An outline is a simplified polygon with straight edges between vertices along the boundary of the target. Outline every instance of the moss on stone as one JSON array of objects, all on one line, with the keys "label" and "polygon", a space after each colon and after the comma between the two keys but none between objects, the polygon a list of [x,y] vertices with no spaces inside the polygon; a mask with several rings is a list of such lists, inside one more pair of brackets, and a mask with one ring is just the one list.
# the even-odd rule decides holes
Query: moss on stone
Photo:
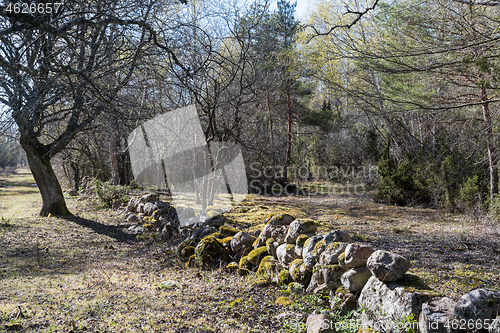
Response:
[{"label": "moss on stone", "polygon": [[273,256],[268,256],[264,257],[261,261],[257,271],[257,275],[263,276],[266,277],[270,277],[273,275],[275,267],[276,267],[276,261]]},{"label": "moss on stone", "polygon": [[293,281],[298,282],[302,284],[307,285],[309,281],[311,273],[300,267],[304,266],[304,261],[301,259],[295,259],[290,265],[290,273],[292,277]]},{"label": "moss on stone", "polygon": [[290,306],[294,304],[294,302],[290,300],[290,299],[285,296],[281,296],[276,299],[275,304],[285,306]]},{"label": "moss on stone", "polygon": [[231,239],[232,241],[233,236],[230,236],[226,237],[221,240],[220,241],[221,244],[226,247],[230,245]]},{"label": "moss on stone", "polygon": [[341,287],[337,288],[335,292],[337,293],[335,294],[342,295],[343,295],[347,293],[351,293],[343,286],[339,286]]},{"label": "moss on stone", "polygon": [[[293,221],[295,220],[295,217],[289,214],[285,213],[280,213],[275,215],[266,223],[268,223],[272,225],[288,225]],[[285,219],[290,222],[284,222]]]},{"label": "moss on stone", "polygon": [[303,284],[296,282],[292,282],[288,284],[288,292],[291,294],[300,294],[304,293],[305,289]]},{"label": "moss on stone", "polygon": [[225,225],[223,225],[219,227],[219,231],[223,237],[233,236],[240,232],[241,230]]},{"label": "moss on stone", "polygon": [[338,265],[327,265],[321,268],[327,269],[331,271],[336,271],[341,270],[341,267]]},{"label": "moss on stone", "polygon": [[184,258],[188,258],[195,254],[195,247],[193,246],[188,246],[184,248],[183,248],[181,252],[181,257]]},{"label": "moss on stone", "polygon": [[309,238],[307,235],[302,234],[300,235],[299,236],[296,241],[296,246],[303,247],[306,242]]},{"label": "moss on stone", "polygon": [[211,236],[217,239],[221,239],[224,238],[220,232],[218,231],[214,233],[213,233],[210,235],[208,236]]},{"label": "moss on stone", "polygon": [[189,239],[186,239],[178,245],[177,250],[177,255],[180,259],[184,260],[185,257],[182,256],[182,252],[185,247],[190,246],[194,246],[195,244],[194,242]]},{"label": "moss on stone", "polygon": [[247,276],[251,273],[250,272],[248,269],[244,268],[238,268],[240,269],[236,269],[238,270],[236,271],[238,275],[243,276]]},{"label": "moss on stone", "polygon": [[295,245],[291,244],[287,244],[286,247],[286,251],[294,251]]},{"label": "moss on stone", "polygon": [[195,264],[199,267],[203,267],[212,262],[213,262],[212,256],[215,256],[223,247],[221,243],[212,235],[210,235],[203,238],[200,242],[195,249]]},{"label": "moss on stone", "polygon": [[193,255],[195,254],[191,255],[186,263],[186,268],[193,267],[194,267],[195,263],[195,255]]},{"label": "moss on stone", "polygon": [[418,293],[435,297],[442,297],[443,295],[429,287],[421,278],[416,275],[412,274],[406,274],[401,278],[395,282],[402,286],[405,291],[413,293]]},{"label": "moss on stone", "polygon": [[256,277],[255,279],[251,280],[251,284],[250,282],[251,287],[265,287],[269,286],[270,282],[271,281],[267,278],[263,277]]},{"label": "moss on stone", "polygon": [[324,249],[326,247],[326,243],[324,238],[323,238],[315,244],[313,251],[310,253],[314,256],[318,256],[320,253],[318,252],[322,252],[321,249],[322,248]]},{"label": "moss on stone", "polygon": [[303,230],[306,230],[315,226],[316,228],[320,225],[316,222],[312,220],[308,219],[306,220],[301,220],[303,228]]},{"label": "moss on stone", "polygon": [[227,269],[231,272],[232,272],[236,271],[239,267],[237,263],[236,262],[232,262],[227,265],[226,264],[226,269]]},{"label": "moss on stone", "polygon": [[268,255],[267,248],[266,246],[261,246],[263,247],[260,247],[251,251],[247,256],[248,258],[248,262],[254,266],[258,266],[261,259],[266,256]]},{"label": "moss on stone", "polygon": [[275,239],[271,237],[272,238],[268,238],[266,241],[266,246],[268,246],[272,245],[275,241]]},{"label": "moss on stone", "polygon": [[280,286],[287,285],[292,282],[292,278],[289,271],[286,269],[282,269],[278,275],[278,283]]},{"label": "moss on stone", "polygon": [[248,256],[245,256],[241,258],[239,262],[239,266],[241,269],[245,269],[250,266],[249,263]]}]

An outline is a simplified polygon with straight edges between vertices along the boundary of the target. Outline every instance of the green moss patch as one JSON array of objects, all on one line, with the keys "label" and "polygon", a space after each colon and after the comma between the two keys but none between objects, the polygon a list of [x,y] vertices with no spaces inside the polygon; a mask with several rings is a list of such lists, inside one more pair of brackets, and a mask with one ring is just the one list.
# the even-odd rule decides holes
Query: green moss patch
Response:
[{"label": "green moss patch", "polygon": [[287,285],[292,282],[292,278],[290,272],[286,269],[282,269],[278,275],[278,284],[282,286],[285,285]]},{"label": "green moss patch", "polygon": [[291,306],[295,303],[288,298],[289,297],[283,296],[281,296],[276,299],[275,304],[285,306]]},{"label": "green moss patch", "polygon": [[240,232],[241,232],[241,230],[225,225],[223,225],[219,227],[219,231],[222,236],[224,237],[233,236]]},{"label": "green moss patch", "polygon": [[435,297],[442,297],[443,295],[437,292],[428,286],[421,278],[416,275],[412,274],[406,274],[396,282],[402,286],[405,291],[413,293],[418,293],[427,295]]}]

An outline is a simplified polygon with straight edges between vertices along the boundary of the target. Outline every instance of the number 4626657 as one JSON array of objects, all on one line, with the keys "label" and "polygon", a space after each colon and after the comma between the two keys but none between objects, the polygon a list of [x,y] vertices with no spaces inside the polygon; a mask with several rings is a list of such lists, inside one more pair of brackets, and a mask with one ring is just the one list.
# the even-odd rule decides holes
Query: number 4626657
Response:
[{"label": "number 4626657", "polygon": [[7,13],[22,14],[43,14],[58,13],[62,4],[63,3],[34,3],[18,2],[14,3],[10,1],[5,9]]}]

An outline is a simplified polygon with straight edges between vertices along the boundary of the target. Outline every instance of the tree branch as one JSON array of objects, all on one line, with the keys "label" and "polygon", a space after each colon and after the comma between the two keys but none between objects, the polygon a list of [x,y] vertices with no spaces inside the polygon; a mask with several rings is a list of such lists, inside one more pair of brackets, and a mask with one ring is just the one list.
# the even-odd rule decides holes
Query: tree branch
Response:
[{"label": "tree branch", "polygon": [[372,10],[374,10],[377,5],[379,1],[380,0],[375,0],[372,6],[371,7],[367,7],[364,11],[352,11],[348,9],[346,13],[343,14],[352,14],[356,15],[355,19],[350,23],[348,24],[340,25],[336,25],[332,27],[327,31],[325,32],[321,32],[316,29],[313,25],[309,25],[314,31],[315,34],[310,37],[307,41],[306,44],[308,43],[314,38],[318,36],[323,36],[331,34],[335,29],[341,28],[345,28],[349,29],[355,25],[365,14]]}]

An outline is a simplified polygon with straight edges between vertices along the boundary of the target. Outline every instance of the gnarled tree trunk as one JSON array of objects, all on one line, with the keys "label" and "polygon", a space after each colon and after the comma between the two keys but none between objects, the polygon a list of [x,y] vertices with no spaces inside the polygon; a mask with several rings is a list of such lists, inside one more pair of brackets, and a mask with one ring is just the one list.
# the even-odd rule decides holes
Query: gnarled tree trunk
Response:
[{"label": "gnarled tree trunk", "polygon": [[54,172],[50,162],[50,153],[46,146],[39,143],[26,142],[25,140],[21,140],[22,147],[26,153],[28,163],[37,185],[41,194],[43,204],[39,215],[46,216],[50,214],[54,216],[67,216],[71,214],[66,205],[60,184]]}]

